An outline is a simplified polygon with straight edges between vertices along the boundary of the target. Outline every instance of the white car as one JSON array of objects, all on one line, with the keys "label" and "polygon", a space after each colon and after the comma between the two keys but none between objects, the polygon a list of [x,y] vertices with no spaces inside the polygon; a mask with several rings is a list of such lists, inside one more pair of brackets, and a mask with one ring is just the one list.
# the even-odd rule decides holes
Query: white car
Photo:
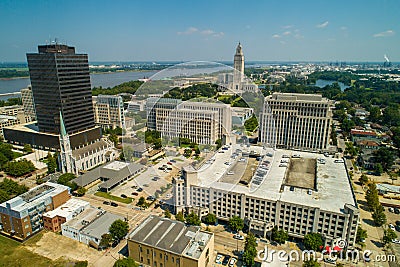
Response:
[{"label": "white car", "polygon": [[233,238],[241,240],[244,240],[244,237],[243,236],[239,234],[235,234],[233,237]]},{"label": "white car", "polygon": [[393,238],[392,243],[399,244],[400,244],[400,240],[396,239],[394,239]]},{"label": "white car", "polygon": [[389,228],[394,231],[395,231],[395,226],[393,224],[389,224]]},{"label": "white car", "polygon": [[236,258],[232,258],[229,263],[229,266],[232,266],[230,267],[234,266],[237,261],[237,259]]},{"label": "white car", "polygon": [[216,262],[217,264],[221,264],[221,260],[223,256],[220,254],[219,253],[216,257],[215,263]]}]

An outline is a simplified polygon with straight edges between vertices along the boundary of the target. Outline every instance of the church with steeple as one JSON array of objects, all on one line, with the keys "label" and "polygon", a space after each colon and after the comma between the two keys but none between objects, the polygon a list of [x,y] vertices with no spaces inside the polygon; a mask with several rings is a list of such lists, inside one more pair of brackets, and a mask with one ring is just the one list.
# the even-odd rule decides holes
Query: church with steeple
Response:
[{"label": "church with steeple", "polygon": [[91,169],[97,166],[113,160],[118,156],[117,152],[114,148],[114,146],[112,142],[105,138],[91,142],[91,143],[72,149],[71,146],[68,132],[66,130],[61,110],[60,113],[60,135],[59,133],[60,150],[59,159],[61,171],[63,173],[73,173],[77,175],[81,173]]}]

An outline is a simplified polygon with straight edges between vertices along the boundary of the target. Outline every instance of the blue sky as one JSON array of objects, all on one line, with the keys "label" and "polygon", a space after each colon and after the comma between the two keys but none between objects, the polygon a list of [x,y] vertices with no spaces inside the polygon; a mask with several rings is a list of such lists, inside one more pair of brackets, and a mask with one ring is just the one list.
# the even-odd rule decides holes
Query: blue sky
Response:
[{"label": "blue sky", "polygon": [[243,44],[246,60],[287,61],[383,61],[383,55],[387,54],[391,61],[400,61],[400,2],[396,0],[379,0],[297,1],[123,1],[116,0],[112,1],[16,1],[0,0],[0,61],[26,61],[26,52],[35,52],[38,45],[56,37],[62,42],[75,46],[78,52],[88,53],[91,61],[104,61],[219,60],[231,60],[238,40]]}]

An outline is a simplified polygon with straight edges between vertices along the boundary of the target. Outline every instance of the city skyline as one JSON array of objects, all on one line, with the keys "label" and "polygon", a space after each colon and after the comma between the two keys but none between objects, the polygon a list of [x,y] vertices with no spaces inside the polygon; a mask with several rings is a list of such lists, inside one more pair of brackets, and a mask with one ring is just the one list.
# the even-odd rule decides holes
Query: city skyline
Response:
[{"label": "city skyline", "polygon": [[305,3],[290,2],[285,4],[273,1],[259,3],[255,2],[245,5],[238,1],[222,1],[215,3],[204,1],[187,4],[176,1],[144,3],[97,1],[90,1],[83,3],[72,1],[67,3],[26,1],[16,2],[9,1],[0,3],[0,21],[4,26],[0,31],[4,37],[0,43],[0,62],[25,62],[25,53],[34,51],[37,44],[43,44],[57,38],[60,42],[79,47],[78,53],[89,53],[91,62],[102,61],[191,61],[195,60],[232,61],[232,52],[239,41],[243,44],[243,48],[247,61],[368,61],[383,62],[385,54],[393,62],[400,61],[400,55],[396,46],[399,42],[398,15],[400,8],[396,1],[375,2],[371,1],[341,1],[332,3],[312,1]]}]

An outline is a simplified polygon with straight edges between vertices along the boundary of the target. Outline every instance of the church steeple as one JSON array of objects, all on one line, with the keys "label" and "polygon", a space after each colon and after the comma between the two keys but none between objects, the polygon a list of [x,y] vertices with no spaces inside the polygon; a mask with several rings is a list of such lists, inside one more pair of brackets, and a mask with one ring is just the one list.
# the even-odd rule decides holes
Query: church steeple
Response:
[{"label": "church steeple", "polygon": [[66,129],[64,123],[61,110],[60,111],[60,135],[63,137],[67,135]]},{"label": "church steeple", "polygon": [[72,165],[72,151],[69,136],[66,130],[65,125],[63,119],[61,109],[60,112],[60,134],[59,138],[60,146],[60,154],[59,154],[61,166],[61,170],[63,173],[67,173],[75,172],[75,171]]}]

